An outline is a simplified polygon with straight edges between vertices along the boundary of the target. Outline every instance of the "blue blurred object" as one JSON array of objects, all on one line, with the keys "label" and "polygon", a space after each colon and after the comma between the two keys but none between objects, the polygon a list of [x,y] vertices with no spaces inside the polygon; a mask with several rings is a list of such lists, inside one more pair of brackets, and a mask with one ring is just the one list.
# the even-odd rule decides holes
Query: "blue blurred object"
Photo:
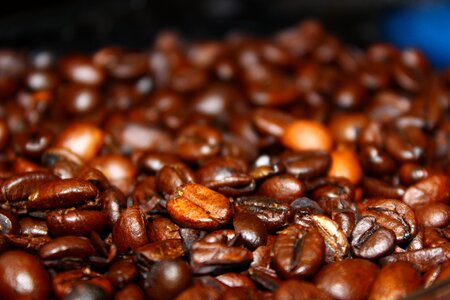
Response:
[{"label": "blue blurred object", "polygon": [[442,69],[450,66],[450,1],[436,3],[423,3],[411,6],[404,7],[388,13],[385,16],[382,28],[384,37],[387,40],[401,48],[412,47],[416,47],[422,50],[429,58],[434,68]]}]

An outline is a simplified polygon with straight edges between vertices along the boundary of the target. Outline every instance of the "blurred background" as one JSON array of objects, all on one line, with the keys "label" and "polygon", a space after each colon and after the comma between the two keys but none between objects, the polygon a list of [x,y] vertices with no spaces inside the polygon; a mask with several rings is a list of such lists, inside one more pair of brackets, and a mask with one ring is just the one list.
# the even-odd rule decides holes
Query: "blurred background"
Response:
[{"label": "blurred background", "polygon": [[173,29],[182,33],[184,37],[196,39],[219,38],[234,30],[239,30],[258,35],[266,35],[296,23],[305,18],[316,18],[323,22],[328,30],[348,42],[363,47],[375,41],[390,41],[401,47],[415,46],[425,51],[436,68],[450,67],[450,1],[392,0],[278,0],[274,1],[252,0],[194,0],[190,1],[176,0],[153,1],[149,0],[42,0],[38,1],[22,0],[4,2],[0,11],[0,47],[8,47],[34,49],[48,48],[60,52],[74,51],[89,52],[106,44],[117,44],[132,48],[142,48],[150,45],[156,33],[163,29]]}]

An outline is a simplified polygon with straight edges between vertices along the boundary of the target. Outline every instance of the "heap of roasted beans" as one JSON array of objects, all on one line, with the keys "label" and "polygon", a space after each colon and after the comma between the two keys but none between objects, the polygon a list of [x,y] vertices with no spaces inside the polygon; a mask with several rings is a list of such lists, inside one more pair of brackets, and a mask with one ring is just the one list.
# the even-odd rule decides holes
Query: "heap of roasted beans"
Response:
[{"label": "heap of roasted beans", "polygon": [[416,49],[400,50],[386,44],[376,44],[363,51],[342,42],[311,20],[266,38],[234,33],[219,41],[187,42],[169,30],[158,35],[150,48],[134,52],[116,46],[102,48],[91,55],[71,54],[56,58],[51,52],[0,51],[0,299],[212,299],[398,299],[450,276],[450,71],[432,72],[425,56]]}]

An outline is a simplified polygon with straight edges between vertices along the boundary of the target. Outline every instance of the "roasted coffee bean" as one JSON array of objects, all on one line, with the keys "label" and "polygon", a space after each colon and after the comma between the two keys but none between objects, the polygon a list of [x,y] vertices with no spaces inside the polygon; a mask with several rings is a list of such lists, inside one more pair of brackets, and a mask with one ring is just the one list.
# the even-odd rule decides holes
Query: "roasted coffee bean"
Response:
[{"label": "roasted coffee bean", "polygon": [[50,281],[48,273],[36,257],[22,251],[15,250],[13,251],[6,251],[0,255],[0,288],[3,299],[47,299],[50,294]]},{"label": "roasted coffee bean", "polygon": [[281,156],[281,160],[286,168],[286,172],[295,176],[301,179],[309,179],[318,177],[318,176],[326,174],[328,170],[331,165],[331,157],[328,152],[322,151],[301,151],[303,152],[289,153]]},{"label": "roasted coffee bean", "polygon": [[403,196],[403,201],[411,207],[414,208],[418,206],[425,205],[438,202],[441,203],[448,203],[450,199],[450,189],[447,188],[450,186],[450,177],[443,175],[433,175],[419,181],[413,185],[408,188]]},{"label": "roasted coffee bean", "polygon": [[285,128],[290,122],[294,121],[291,115],[275,110],[266,108],[259,108],[254,111],[252,115],[255,126],[258,130],[264,134],[268,134],[277,137],[283,136]]},{"label": "roasted coffee bean", "polygon": [[38,172],[30,172],[16,175],[3,182],[1,185],[2,197],[4,201],[15,202],[25,200],[38,188],[43,184],[51,182],[56,180],[59,178],[54,175],[50,173],[37,171]]},{"label": "roasted coffee bean", "polygon": [[65,148],[80,156],[84,161],[89,161],[94,158],[103,145],[104,139],[104,132],[100,129],[92,124],[84,123],[74,123],[68,127],[62,132],[59,135],[56,142],[57,147]]},{"label": "roasted coffee bean", "polygon": [[399,253],[395,253],[382,258],[378,261],[383,265],[387,265],[399,261],[404,261],[413,264],[416,269],[422,272],[426,271],[430,269],[435,265],[437,265],[445,261],[446,257],[444,248],[440,247],[436,247],[432,248],[424,248],[419,250],[409,251]]},{"label": "roasted coffee bean", "polygon": [[326,261],[339,261],[345,258],[348,254],[350,249],[350,245],[344,232],[340,229],[338,224],[332,220],[325,216],[321,215],[313,215],[307,216],[306,219],[311,221],[313,225],[318,231],[323,238],[325,242],[326,246]]},{"label": "roasted coffee bean", "polygon": [[222,142],[222,135],[214,128],[202,125],[191,125],[191,126],[184,128],[179,134],[176,140],[176,152],[178,156],[187,161],[199,161],[214,157],[219,154]]},{"label": "roasted coffee bean", "polygon": [[35,192],[29,195],[28,200],[26,204],[28,209],[33,210],[40,210],[62,208],[77,206],[84,204],[89,200],[95,198],[98,193],[98,189],[91,183],[87,181],[75,179],[66,179],[62,180],[52,181],[40,185]]},{"label": "roasted coffee bean", "polygon": [[131,283],[126,286],[120,290],[116,292],[115,296],[114,297],[115,300],[144,300],[145,296],[142,290],[135,284]]},{"label": "roasted coffee bean", "polygon": [[284,174],[286,175],[277,175],[267,179],[260,184],[259,193],[265,196],[281,200],[287,203],[290,203],[296,199],[302,197],[306,191],[306,187],[303,182],[294,177],[295,176]]},{"label": "roasted coffee bean", "polygon": [[407,241],[413,238],[417,232],[417,223],[414,212],[410,207],[399,200],[389,199],[374,199],[368,201],[364,204],[365,208],[361,213],[362,216],[372,216],[376,218],[376,222],[382,226],[393,231],[396,237],[396,241],[399,243]]},{"label": "roasted coffee bean", "polygon": [[388,130],[385,143],[386,151],[395,159],[400,162],[418,162],[423,158],[425,154],[425,150],[427,143],[427,136],[418,128],[411,126],[403,128],[398,128],[395,130]]},{"label": "roasted coffee bean", "polygon": [[85,85],[94,86],[98,86],[102,84],[105,79],[105,75],[101,68],[95,66],[90,58],[85,56],[79,55],[72,55],[67,57],[66,57],[60,61],[60,67],[63,74],[70,81]]},{"label": "roasted coffee bean", "polygon": [[267,231],[265,226],[263,222],[259,218],[252,214],[248,213],[236,213],[233,219],[233,226],[235,230],[236,234],[238,234],[243,241],[246,246],[252,250],[253,250],[260,246],[266,245],[267,241]]},{"label": "roasted coffee bean", "polygon": [[127,158],[123,156],[119,155],[109,154],[110,155],[98,156],[91,161],[91,166],[99,170],[104,174],[111,184],[117,186],[124,194],[128,194],[131,189],[133,179],[136,174],[136,168],[132,162]]},{"label": "roasted coffee bean", "polygon": [[19,231],[19,223],[15,216],[11,213],[8,211],[0,209],[0,234],[6,235],[7,234],[17,234]]},{"label": "roasted coffee bean", "polygon": [[112,187],[102,192],[99,196],[99,202],[101,203],[103,212],[106,214],[106,221],[111,228],[119,219],[122,208],[126,206],[126,201],[125,197],[121,191],[118,188]]},{"label": "roasted coffee bean", "polygon": [[255,291],[256,287],[252,280],[247,276],[242,274],[236,273],[226,273],[218,276],[215,278],[224,284],[230,287],[240,287],[248,289]]},{"label": "roasted coffee bean", "polygon": [[97,287],[102,288],[104,292],[108,295],[112,294],[112,287],[110,282],[106,277],[87,268],[83,269],[80,269],[58,273],[52,279],[52,288],[55,295],[58,299],[63,299],[78,285],[82,283],[87,283],[95,285]]},{"label": "roasted coffee bean", "polygon": [[46,244],[53,239],[47,235],[36,236],[24,235],[5,235],[4,237],[8,244],[19,248],[20,249],[27,250],[33,252],[33,253],[38,252],[41,247]]},{"label": "roasted coffee bean", "polygon": [[347,237],[349,237],[354,228],[356,224],[356,219],[357,217],[354,211],[349,210],[347,211],[338,211],[332,212],[331,217],[332,220],[338,224],[340,229],[344,232]]},{"label": "roasted coffee bean", "polygon": [[176,299],[177,300],[201,300],[205,299],[210,300],[219,300],[220,298],[220,293],[214,289],[210,287],[195,286],[186,290],[179,295]]},{"label": "roasted coffee bean", "polygon": [[431,175],[431,170],[418,164],[412,163],[405,163],[400,167],[399,174],[400,181],[405,185],[409,186],[421,180],[426,178]]},{"label": "roasted coffee bean", "polygon": [[74,286],[70,292],[64,297],[64,300],[74,300],[78,299],[95,300],[106,300],[111,298],[109,296],[104,289],[94,284],[90,283],[86,283],[82,282]]},{"label": "roasted coffee bean", "polygon": [[103,212],[90,210],[60,210],[58,211],[53,211],[47,215],[47,225],[50,233],[56,236],[73,235],[78,235],[85,236],[94,231],[100,232],[106,227],[106,216]]},{"label": "roasted coffee bean", "polygon": [[192,271],[189,265],[185,262],[181,260],[164,260],[155,263],[151,268],[144,276],[142,285],[148,298],[157,300],[168,299],[173,299],[183,291],[190,287],[193,280]]},{"label": "roasted coffee bean", "polygon": [[[370,290],[379,272],[378,266],[366,260],[358,259],[349,259],[344,261],[336,262],[327,265],[322,268],[320,272],[316,275],[314,280],[317,287],[325,292],[334,298],[341,299],[365,299],[369,296]],[[360,279],[364,277],[364,281]]]},{"label": "roasted coffee bean", "polygon": [[175,259],[180,258],[184,255],[184,251],[182,241],[179,239],[170,239],[161,241],[150,243],[138,248],[134,251],[136,254],[136,259],[144,268],[151,264],[158,261]]},{"label": "roasted coffee bean", "polygon": [[175,155],[167,153],[152,151],[147,151],[140,156],[137,163],[140,169],[142,169],[151,174],[155,174],[159,171],[166,165],[173,164],[181,162]]},{"label": "roasted coffee bean", "polygon": [[285,202],[268,197],[262,196],[251,196],[249,197],[245,197],[237,198],[234,203],[236,212],[244,212],[256,215],[266,226],[267,230],[272,231],[276,230],[288,224],[292,217],[293,213],[293,209],[288,205]]},{"label": "roasted coffee bean", "polygon": [[250,264],[253,258],[251,252],[243,247],[228,245],[236,236],[234,232],[220,231],[206,236],[192,245],[190,256],[190,261],[194,274],[224,273],[230,270],[238,269],[245,270]]},{"label": "roasted coffee bean", "polygon": [[401,199],[405,192],[405,188],[401,186],[395,186],[378,179],[371,177],[364,177],[363,181],[363,185],[365,194],[368,198],[382,198]]},{"label": "roasted coffee bean", "polygon": [[124,253],[128,252],[130,250],[135,250],[140,247],[148,243],[148,239],[146,229],[146,223],[145,216],[139,208],[135,207],[131,207],[124,210],[120,215],[112,230],[112,234],[113,240],[119,251],[119,252]]},{"label": "roasted coffee bean", "polygon": [[39,128],[23,134],[16,136],[14,141],[18,152],[24,156],[31,159],[39,159],[45,150],[49,148],[53,142],[54,134],[50,129],[44,128]]},{"label": "roasted coffee bean", "polygon": [[361,163],[365,171],[371,174],[378,175],[386,175],[390,174],[396,170],[396,164],[394,160],[382,149],[373,144],[366,144],[362,146],[360,153],[360,157]]},{"label": "roasted coffee bean", "polygon": [[450,208],[447,204],[441,203],[433,203],[431,204],[417,207],[415,210],[416,218],[417,216],[417,221],[420,225],[424,226],[433,227],[445,227],[449,224],[450,220]]},{"label": "roasted coffee bean", "polygon": [[48,228],[46,223],[45,220],[41,220],[32,218],[25,217],[25,218],[20,219],[19,224],[20,222],[20,233],[23,235],[40,236],[44,236],[48,234]]},{"label": "roasted coffee bean", "polygon": [[438,282],[446,279],[450,277],[450,263],[449,261],[445,261],[444,263],[436,265],[428,271],[425,274],[423,279],[425,287],[428,287]]},{"label": "roasted coffee bean", "polygon": [[276,291],[274,295],[274,300],[306,300],[311,299],[324,300],[333,299],[329,295],[312,284],[304,281],[296,280],[288,280],[283,283]]},{"label": "roasted coffee bean", "polygon": [[286,127],[282,137],[282,141],[285,146],[290,149],[296,151],[319,150],[327,151],[331,150],[333,145],[333,141],[332,137],[327,128],[320,124],[314,121],[306,120],[296,120],[291,123]]},{"label": "roasted coffee bean", "polygon": [[63,236],[55,239],[47,243],[40,248],[39,253],[40,257],[45,260],[60,259],[68,257],[79,258],[87,258],[94,255],[96,251],[95,250],[91,242],[87,238],[76,236]]},{"label": "roasted coffee bean", "polygon": [[358,158],[354,151],[348,150],[342,149],[344,150],[336,150],[331,153],[331,164],[330,168],[328,172],[328,176],[333,177],[342,177],[347,179],[354,184],[358,184],[362,177],[362,169],[359,162]]},{"label": "roasted coffee bean", "polygon": [[420,275],[412,265],[408,263],[399,261],[386,266],[382,268],[374,282],[368,299],[402,299],[413,291],[417,289],[421,286],[422,282]]},{"label": "roasted coffee bean", "polygon": [[161,217],[157,217],[150,222],[147,227],[147,233],[149,241],[153,242],[157,242],[166,240],[171,239],[181,239],[179,231],[180,227],[174,223],[169,219]]},{"label": "roasted coffee bean", "polygon": [[215,229],[224,225],[230,220],[232,212],[232,207],[229,199],[218,193],[199,184],[188,183],[183,185],[172,195],[167,203],[167,210],[171,217],[178,223],[184,226],[199,229]]},{"label": "roasted coffee bean", "polygon": [[110,281],[115,288],[121,288],[132,282],[134,278],[136,278],[138,274],[138,269],[132,261],[120,260],[113,263],[109,269],[107,276]]},{"label": "roasted coffee bean", "polygon": [[160,192],[167,197],[175,193],[178,188],[185,183],[195,183],[195,176],[192,170],[188,166],[183,163],[174,163],[166,165],[159,170],[156,175],[156,183]]},{"label": "roasted coffee bean", "polygon": [[325,249],[325,244],[323,238],[317,230],[305,228],[299,225],[292,225],[278,233],[278,235],[273,246],[273,259],[272,263],[277,273],[284,278],[307,278],[313,276],[319,269],[324,259]]},{"label": "roasted coffee bean", "polygon": [[376,218],[372,216],[367,216],[360,219],[353,230],[351,237],[351,242],[352,250],[355,256],[367,259],[376,259],[388,255],[394,251],[396,238],[395,234],[392,230],[382,227],[376,222]]},{"label": "roasted coffee bean", "polygon": [[[350,144],[350,145],[356,143],[362,130],[368,122],[368,118],[366,115],[359,113],[343,113],[333,115],[329,123],[330,131],[334,139],[337,143]],[[341,98],[351,100],[353,95],[347,94],[345,98]]]}]

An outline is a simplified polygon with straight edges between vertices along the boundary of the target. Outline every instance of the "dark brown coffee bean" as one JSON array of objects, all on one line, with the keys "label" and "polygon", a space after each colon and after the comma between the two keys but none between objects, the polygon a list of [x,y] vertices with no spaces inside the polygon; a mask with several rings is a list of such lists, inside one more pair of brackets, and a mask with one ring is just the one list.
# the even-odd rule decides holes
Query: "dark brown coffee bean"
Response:
[{"label": "dark brown coffee bean", "polygon": [[436,247],[432,248],[425,248],[418,250],[399,253],[395,253],[382,258],[378,261],[383,265],[387,265],[399,261],[404,261],[413,264],[416,269],[422,272],[429,270],[432,267],[445,261],[446,257],[444,249],[441,247]]},{"label": "dark brown coffee bean", "polygon": [[117,291],[114,297],[115,300],[144,300],[145,296],[142,290],[135,284],[131,283],[118,291]]},{"label": "dark brown coffee bean", "polygon": [[261,133],[270,135],[280,138],[284,133],[284,129],[288,124],[294,120],[291,115],[284,113],[280,111],[267,108],[259,108],[253,111],[253,121],[256,127]]},{"label": "dark brown coffee bean", "polygon": [[110,267],[107,276],[110,281],[115,288],[121,288],[132,282],[134,278],[138,277],[138,269],[132,261],[122,260],[114,262]]},{"label": "dark brown coffee bean", "polygon": [[216,277],[217,280],[230,287],[240,287],[252,290],[256,290],[256,287],[252,280],[246,275],[241,274],[237,273],[226,273],[220,275]]},{"label": "dark brown coffee bean", "polygon": [[52,181],[40,185],[37,190],[30,195],[26,204],[28,209],[33,210],[40,210],[71,207],[81,205],[96,197],[98,193],[98,189],[91,183],[87,181],[75,179],[65,179],[63,180]]},{"label": "dark brown coffee bean", "polygon": [[356,219],[357,217],[355,212],[350,210],[346,211],[338,211],[332,212],[331,217],[332,220],[338,224],[340,229],[344,232],[347,237],[350,237],[351,233],[353,230],[356,224]]},{"label": "dark brown coffee bean", "polygon": [[187,183],[182,186],[172,195],[167,203],[167,211],[174,220],[176,222],[187,227],[201,229],[215,229],[226,224],[230,220],[232,212],[232,207],[230,201],[224,196],[199,184]]},{"label": "dark brown coffee bean", "polygon": [[120,253],[125,253],[130,250],[135,250],[140,247],[148,243],[148,240],[146,230],[146,223],[145,216],[139,208],[135,207],[131,207],[126,209],[121,213],[119,218],[115,224],[112,231],[112,236],[114,241]]},{"label": "dark brown coffee bean", "polygon": [[87,283],[92,284],[103,289],[108,295],[112,294],[112,288],[111,284],[108,279],[104,276],[88,269],[79,269],[76,270],[61,272],[55,275],[52,279],[52,288],[54,293],[58,299],[62,299],[70,293],[78,284],[83,283]]},{"label": "dark brown coffee bean", "polygon": [[413,185],[408,188],[403,196],[403,201],[411,207],[415,208],[422,205],[426,205],[437,202],[442,203],[447,203],[450,199],[450,189],[448,188],[450,185],[450,177],[443,175],[433,175],[420,181]]},{"label": "dark brown coffee bean", "polygon": [[107,155],[99,156],[95,158],[91,161],[91,166],[99,170],[104,174],[111,184],[117,186],[124,194],[128,194],[131,189],[132,182],[137,171],[135,166],[130,159],[121,155],[109,154]]},{"label": "dark brown coffee bean", "polygon": [[243,212],[253,214],[257,216],[265,225],[268,231],[273,231],[278,229],[288,224],[291,219],[293,215],[293,209],[288,205],[285,202],[268,197],[262,196],[252,196],[246,197],[237,198],[234,203],[236,212]]},{"label": "dark brown coffee bean", "polygon": [[28,158],[33,159],[39,159],[44,152],[46,150],[50,147],[53,142],[54,138],[54,133],[50,129],[44,128],[38,128],[22,134],[20,134],[14,137],[14,143],[17,148],[18,152]]},{"label": "dark brown coffee bean", "polygon": [[401,243],[410,240],[417,234],[417,223],[414,212],[409,206],[399,200],[389,199],[373,199],[365,203],[365,208],[361,213],[362,216],[372,216],[376,218],[376,222],[382,226],[393,231],[396,237],[396,242]]},{"label": "dark brown coffee bean", "polygon": [[327,294],[312,284],[304,281],[296,280],[288,280],[283,283],[276,291],[274,295],[274,300],[306,300],[311,299],[324,300],[328,300],[332,298]]},{"label": "dark brown coffee bean", "polygon": [[236,213],[233,219],[233,226],[236,232],[240,237],[244,243],[249,249],[253,250],[260,246],[266,245],[267,241],[267,231],[265,226],[263,222],[259,218],[252,214],[248,213]]},{"label": "dark brown coffee bean", "polygon": [[286,168],[286,172],[297,177],[301,179],[308,179],[315,178],[321,175],[326,174],[328,170],[331,165],[331,158],[328,152],[322,151],[305,151],[303,152],[289,153],[281,156],[281,160]]},{"label": "dark brown coffee bean", "polygon": [[382,227],[376,222],[376,218],[372,216],[366,216],[359,220],[354,229],[351,236],[351,242],[352,250],[356,257],[359,257],[367,259],[376,259],[390,254],[394,251],[396,238],[395,234],[392,230]]},{"label": "dark brown coffee bean", "polygon": [[427,144],[427,136],[418,128],[412,126],[401,128],[398,127],[392,130],[388,130],[385,143],[386,151],[395,159],[400,162],[418,162],[424,157]]},{"label": "dark brown coffee bean", "polygon": [[176,192],[176,190],[186,183],[195,183],[195,176],[192,170],[184,163],[179,162],[175,163],[166,165],[159,170],[156,175],[156,182],[158,189],[161,193],[167,197],[171,195]]},{"label": "dark brown coffee bean", "polygon": [[96,252],[91,242],[87,238],[76,236],[63,236],[55,239],[47,243],[40,248],[39,255],[42,259],[46,260],[59,259],[70,257],[79,258],[88,258],[89,256],[93,256]]},{"label": "dark brown coffee bean", "polygon": [[399,261],[388,265],[382,268],[374,282],[369,297],[370,300],[383,299],[402,299],[409,294],[420,287],[422,284],[421,278],[416,269],[409,263]]},{"label": "dark brown coffee bean", "polygon": [[289,204],[296,199],[302,197],[306,191],[306,187],[303,182],[294,177],[295,176],[284,174],[286,175],[277,175],[267,179],[260,185],[259,192],[260,194],[283,201]]},{"label": "dark brown coffee bean", "polygon": [[261,286],[265,289],[270,291],[274,291],[277,290],[282,283],[281,279],[277,277],[277,275],[274,270],[268,268],[262,267],[251,267],[248,271],[249,274],[252,280],[256,283]]},{"label": "dark brown coffee bean", "polygon": [[365,195],[369,198],[382,198],[401,199],[405,192],[405,188],[401,186],[394,186],[381,180],[371,177],[366,176],[363,180],[363,184]]},{"label": "dark brown coffee bean", "polygon": [[154,263],[149,272],[144,275],[143,281],[142,285],[148,297],[155,300],[172,299],[191,286],[193,280],[192,275],[192,271],[189,265],[185,262],[181,260],[165,260]]},{"label": "dark brown coffee bean", "polygon": [[45,220],[41,220],[32,218],[25,217],[25,218],[20,219],[19,224],[20,222],[20,233],[23,235],[40,236],[44,236],[48,234],[48,229]]},{"label": "dark brown coffee bean", "polygon": [[147,227],[147,233],[149,241],[153,242],[157,242],[166,240],[171,239],[181,239],[179,231],[180,227],[174,223],[169,219],[161,217],[157,217],[150,222]]},{"label": "dark brown coffee bean", "polygon": [[8,244],[19,248],[25,250],[33,252],[38,252],[41,247],[46,244],[52,240],[48,235],[37,236],[23,235],[5,235],[4,237]]},{"label": "dark brown coffee bean", "polygon": [[179,295],[176,299],[177,300],[219,300],[220,298],[220,293],[213,288],[209,287],[195,286],[186,290]]},{"label": "dark brown coffee bean", "polygon": [[64,297],[64,300],[74,300],[78,299],[95,300],[106,300],[110,299],[110,297],[103,288],[91,283],[86,283],[82,282],[74,286],[70,292]]},{"label": "dark brown coffee bean", "polygon": [[190,261],[194,274],[223,273],[231,270],[238,269],[245,270],[250,264],[253,258],[251,252],[243,247],[228,245],[236,236],[233,231],[224,231],[215,232],[194,243],[192,246],[190,256]]},{"label": "dark brown coffee bean", "polygon": [[9,299],[36,299],[36,300],[48,298],[50,293],[50,284],[49,275],[37,258],[25,252],[16,250],[12,251],[7,251],[0,255],[0,287],[2,298]]},{"label": "dark brown coffee bean", "polygon": [[441,203],[432,203],[432,204],[416,207],[415,211],[418,223],[423,226],[434,227],[446,227],[450,222],[450,208],[447,204]]},{"label": "dark brown coffee bean", "polygon": [[222,142],[222,135],[215,129],[211,127],[203,125],[192,125],[187,127],[186,127],[180,131],[176,140],[176,152],[178,156],[187,161],[199,161],[214,157],[219,153]]},{"label": "dark brown coffee bean", "polygon": [[[329,264],[322,268],[320,272],[316,275],[314,280],[318,288],[324,291],[331,296],[338,299],[365,299],[369,296],[370,290],[379,272],[378,266],[366,260],[358,259],[349,259],[344,261],[336,262]],[[364,280],[360,280],[360,278],[364,278]]]},{"label": "dark brown coffee bean", "polygon": [[147,151],[139,157],[137,165],[142,169],[151,174],[155,174],[159,171],[166,165],[173,164],[181,162],[176,156],[172,154],[153,151]]},{"label": "dark brown coffee bean", "polygon": [[378,175],[386,175],[390,174],[396,170],[396,164],[394,160],[384,151],[375,145],[373,144],[366,144],[362,146],[360,153],[360,157],[361,163],[365,171],[371,174]]},{"label": "dark brown coffee bean", "polygon": [[108,226],[112,227],[119,219],[121,211],[126,205],[126,200],[124,195],[119,189],[115,187],[111,187],[103,192],[99,196],[99,201],[102,206],[102,210],[106,215]]},{"label": "dark brown coffee bean", "polygon": [[170,239],[161,241],[150,243],[138,248],[135,250],[137,262],[144,267],[151,265],[155,262],[165,260],[170,260],[177,259],[183,257],[184,253],[183,245],[181,239]]},{"label": "dark brown coffee bean", "polygon": [[15,202],[25,200],[39,187],[43,184],[48,183],[54,181],[59,178],[54,175],[47,172],[39,172],[30,172],[16,175],[3,182],[1,185],[2,194],[4,201]]},{"label": "dark brown coffee bean", "polygon": [[92,231],[100,232],[106,227],[106,216],[103,212],[90,210],[60,210],[58,211],[53,211],[47,215],[47,225],[50,233],[57,236],[72,235],[79,235],[84,236],[89,235]]},{"label": "dark brown coffee bean", "polygon": [[366,90],[364,86],[360,83],[356,81],[350,81],[341,86],[335,93],[333,100],[334,103],[338,108],[348,110],[352,110],[360,108],[367,96]]},{"label": "dark brown coffee bean", "polygon": [[98,90],[94,88],[90,87],[73,84],[63,87],[61,94],[61,99],[63,100],[64,106],[65,111],[75,116],[80,116],[88,114],[94,112],[100,105],[102,101],[102,96]]},{"label": "dark brown coffee bean", "polygon": [[285,278],[307,278],[313,276],[319,269],[324,259],[325,249],[325,244],[323,239],[317,230],[304,228],[299,225],[291,225],[279,233],[273,247],[273,259],[272,264],[279,275]]}]

